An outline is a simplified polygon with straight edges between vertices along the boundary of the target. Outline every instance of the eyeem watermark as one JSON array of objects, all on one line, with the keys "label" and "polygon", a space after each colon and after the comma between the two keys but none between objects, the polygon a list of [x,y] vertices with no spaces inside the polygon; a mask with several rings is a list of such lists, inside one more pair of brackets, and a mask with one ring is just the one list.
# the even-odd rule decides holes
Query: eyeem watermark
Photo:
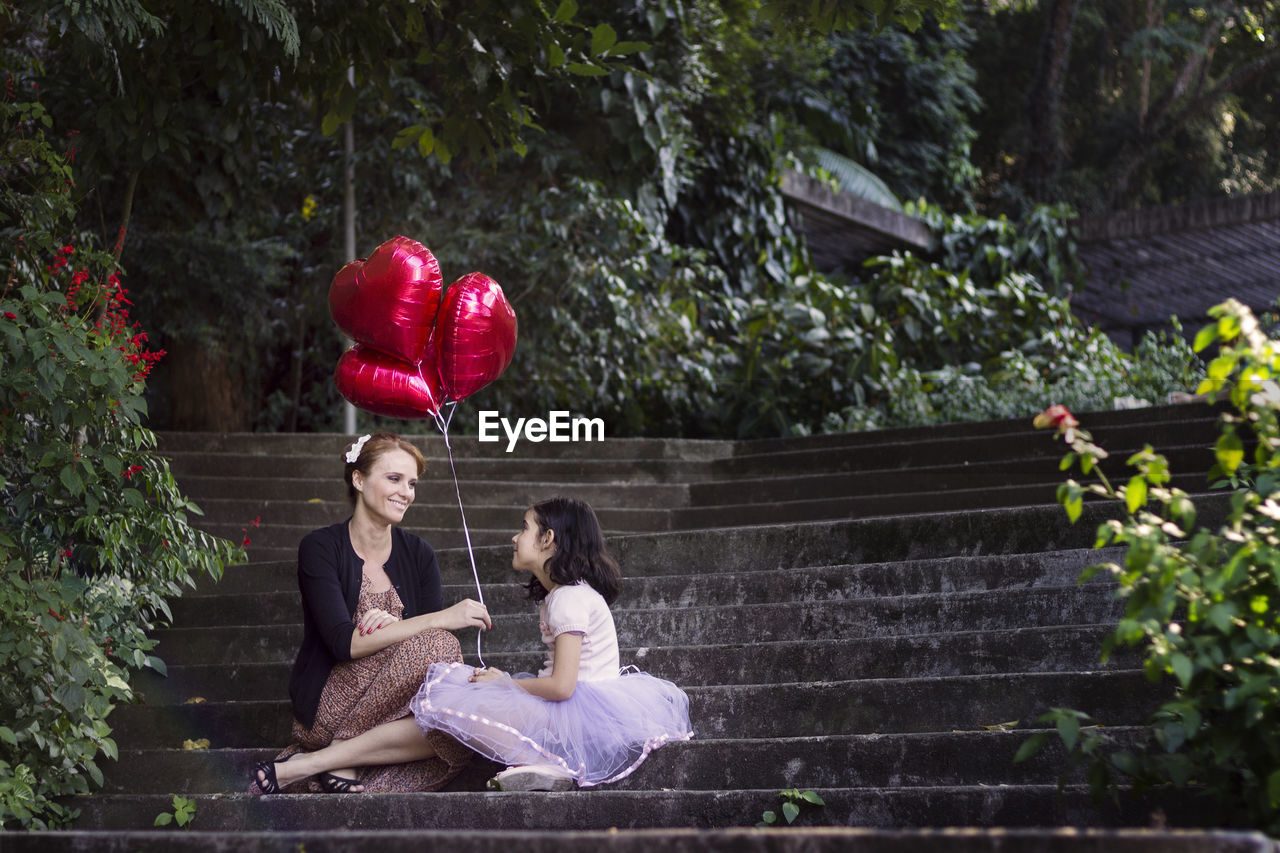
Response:
[{"label": "eyeem watermark", "polygon": [[571,417],[569,411],[555,410],[548,413],[547,419],[537,418],[519,418],[513,423],[493,410],[479,411],[478,438],[480,442],[500,442],[499,426],[507,438],[506,452],[512,452],[518,441],[523,438],[535,443],[546,441],[555,442],[604,441],[604,423],[602,418]]}]

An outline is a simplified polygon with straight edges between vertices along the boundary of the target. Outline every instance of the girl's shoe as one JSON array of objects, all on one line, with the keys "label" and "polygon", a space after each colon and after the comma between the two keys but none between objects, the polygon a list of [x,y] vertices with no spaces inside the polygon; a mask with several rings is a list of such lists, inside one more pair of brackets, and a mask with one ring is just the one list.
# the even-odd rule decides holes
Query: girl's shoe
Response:
[{"label": "girl's shoe", "polygon": [[502,791],[563,791],[572,789],[575,783],[573,777],[563,769],[550,765],[512,766],[495,775],[489,782],[489,787]]}]

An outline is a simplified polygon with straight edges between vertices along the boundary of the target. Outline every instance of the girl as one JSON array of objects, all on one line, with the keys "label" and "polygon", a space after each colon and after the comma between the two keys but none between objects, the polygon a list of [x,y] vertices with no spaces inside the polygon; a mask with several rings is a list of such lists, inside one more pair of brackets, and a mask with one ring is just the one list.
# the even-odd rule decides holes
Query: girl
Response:
[{"label": "girl", "polygon": [[585,502],[568,498],[553,498],[527,510],[521,530],[513,537],[513,569],[530,573],[529,598],[539,603],[540,630],[550,653],[537,677],[522,673],[513,677],[497,669],[474,669],[460,663],[434,662],[410,707],[421,730],[445,732],[483,755],[510,766],[489,783],[501,790],[557,790],[617,781],[630,774],[658,745],[691,737],[687,695],[672,683],[640,672],[621,673],[616,629],[608,605],[617,595],[620,571],[606,551],[596,514]]}]

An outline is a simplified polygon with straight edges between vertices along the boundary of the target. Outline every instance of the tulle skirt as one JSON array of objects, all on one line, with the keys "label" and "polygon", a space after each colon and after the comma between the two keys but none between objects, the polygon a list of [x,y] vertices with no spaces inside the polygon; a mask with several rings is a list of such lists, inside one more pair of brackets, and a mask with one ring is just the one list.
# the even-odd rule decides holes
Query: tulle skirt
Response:
[{"label": "tulle skirt", "polygon": [[534,696],[515,683],[515,679],[533,677],[523,673],[513,678],[474,683],[468,681],[475,668],[462,663],[435,663],[430,666],[424,684],[410,703],[410,709],[422,731],[443,731],[488,758],[507,765],[550,764],[567,771],[581,787],[618,781],[634,771],[651,751],[668,742],[691,739],[687,695],[671,682],[640,672],[628,672],[614,678],[579,682],[569,700],[551,701]]}]

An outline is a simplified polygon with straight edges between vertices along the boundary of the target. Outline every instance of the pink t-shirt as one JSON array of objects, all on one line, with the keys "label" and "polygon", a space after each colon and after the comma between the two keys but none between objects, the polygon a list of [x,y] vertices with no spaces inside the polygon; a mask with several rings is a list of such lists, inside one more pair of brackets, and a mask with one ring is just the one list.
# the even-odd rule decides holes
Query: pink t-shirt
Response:
[{"label": "pink t-shirt", "polygon": [[550,652],[538,676],[543,678],[552,674],[554,663],[554,641],[559,634],[569,632],[582,634],[583,638],[578,677],[578,681],[590,681],[618,677],[620,669],[619,650],[614,620],[607,604],[599,593],[584,581],[574,585],[558,587],[550,592],[539,607],[541,637]]}]

